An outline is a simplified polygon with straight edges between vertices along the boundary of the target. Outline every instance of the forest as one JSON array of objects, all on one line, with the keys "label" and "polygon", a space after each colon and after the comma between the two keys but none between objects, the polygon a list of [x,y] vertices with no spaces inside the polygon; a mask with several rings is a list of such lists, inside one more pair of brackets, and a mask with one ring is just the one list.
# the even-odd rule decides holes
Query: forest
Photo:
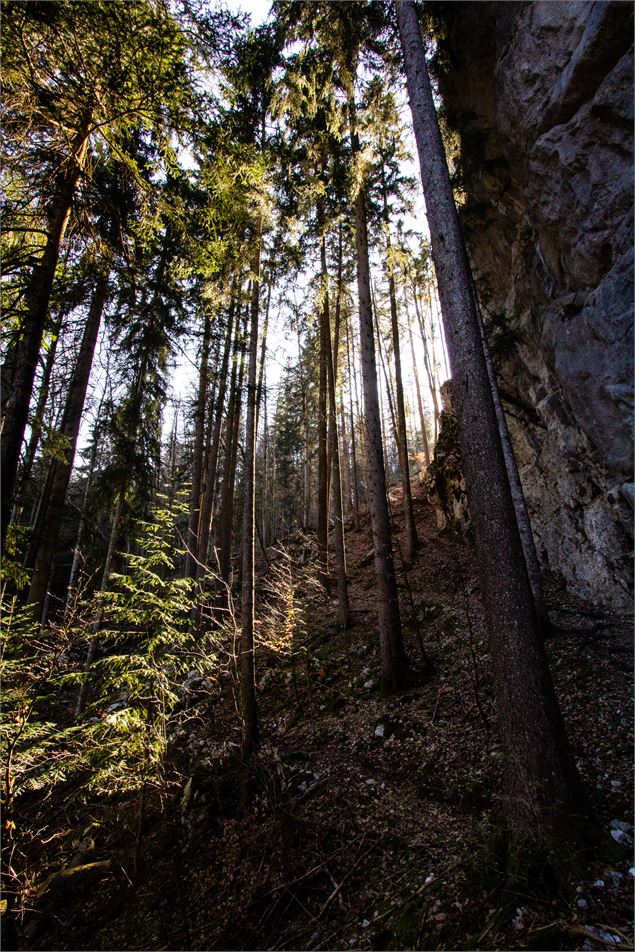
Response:
[{"label": "forest", "polygon": [[345,0],[2,0],[2,251],[1,884],[2,948],[9,950],[633,949],[632,547],[633,543],[633,3]]}]

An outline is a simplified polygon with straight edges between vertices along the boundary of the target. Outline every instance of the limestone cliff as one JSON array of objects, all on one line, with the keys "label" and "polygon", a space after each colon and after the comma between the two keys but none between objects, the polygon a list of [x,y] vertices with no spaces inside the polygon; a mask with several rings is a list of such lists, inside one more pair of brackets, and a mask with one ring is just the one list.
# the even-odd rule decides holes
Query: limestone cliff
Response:
[{"label": "limestone cliff", "polygon": [[428,4],[439,49],[436,67],[448,128],[458,133],[460,144],[457,185],[466,198],[461,217],[497,367],[499,380],[541,558],[564,576],[572,589],[601,605],[617,607],[630,606],[633,499],[632,387],[633,375],[633,152],[633,5],[627,2],[461,2]]}]

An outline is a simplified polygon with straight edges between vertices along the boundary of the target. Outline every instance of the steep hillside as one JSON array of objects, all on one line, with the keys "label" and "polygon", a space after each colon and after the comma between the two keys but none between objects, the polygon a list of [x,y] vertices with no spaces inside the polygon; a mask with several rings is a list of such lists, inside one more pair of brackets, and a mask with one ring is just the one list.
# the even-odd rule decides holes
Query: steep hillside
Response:
[{"label": "steep hillside", "polygon": [[[334,604],[314,587],[313,541],[299,538],[287,544],[299,582],[293,598],[278,578],[275,596],[270,582],[281,555],[269,549],[270,569],[262,562],[260,580],[262,630],[275,617],[278,643],[269,631],[257,662],[263,742],[248,804],[243,803],[237,754],[240,735],[231,679],[209,671],[213,689],[192,699],[190,727],[173,738],[171,756],[181,784],[162,820],[150,798],[139,821],[137,801],[90,805],[80,812],[67,800],[45,872],[71,860],[72,844],[92,821],[91,861],[111,861],[99,882],[33,892],[34,912],[26,917],[26,949],[446,949],[469,948],[601,949],[628,945],[631,884],[629,869],[631,761],[627,694],[631,683],[630,625],[580,602],[552,583],[547,586],[556,633],[548,650],[575,752],[600,824],[601,850],[584,881],[572,884],[570,896],[546,901],[528,882],[522,900],[500,892],[495,851],[501,764],[490,692],[490,670],[471,552],[462,539],[439,533],[433,509],[414,488],[421,549],[413,569],[399,578],[408,652],[419,673],[411,689],[389,699],[379,695],[371,540],[366,516],[357,532],[350,527],[348,551],[353,625],[345,634],[336,627]],[[435,672],[425,671],[424,654],[433,660]],[[398,522],[399,496],[394,492],[393,517]]]}]

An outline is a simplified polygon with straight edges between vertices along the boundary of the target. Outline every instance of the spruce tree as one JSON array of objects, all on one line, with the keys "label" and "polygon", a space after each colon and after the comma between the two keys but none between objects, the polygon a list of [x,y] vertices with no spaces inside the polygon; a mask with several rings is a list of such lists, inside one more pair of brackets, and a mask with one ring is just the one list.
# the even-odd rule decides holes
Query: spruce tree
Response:
[{"label": "spruce tree", "polygon": [[462,454],[483,595],[491,643],[500,734],[506,754],[506,784],[505,801],[509,840],[510,873],[519,875],[527,849],[542,856],[561,880],[581,861],[579,851],[588,839],[587,806],[570,748],[546,658],[513,505],[483,348],[470,271],[460,228],[427,69],[416,7],[410,0],[397,0],[396,8],[436,270],[451,367]]}]

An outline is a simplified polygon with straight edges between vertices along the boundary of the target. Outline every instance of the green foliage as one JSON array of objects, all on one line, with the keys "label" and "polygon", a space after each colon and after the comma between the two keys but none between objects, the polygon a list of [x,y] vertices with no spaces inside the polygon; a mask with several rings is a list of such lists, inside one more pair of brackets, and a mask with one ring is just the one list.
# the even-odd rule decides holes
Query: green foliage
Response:
[{"label": "green foliage", "polygon": [[44,425],[43,429],[45,433],[42,450],[43,457],[52,461],[67,462],[69,452],[71,444],[70,438],[53,427]]},{"label": "green foliage", "polygon": [[23,564],[29,533],[28,527],[13,521],[8,527],[5,544],[5,549],[0,567],[0,582],[3,588],[8,584],[19,591],[28,585],[30,581],[31,573]]},{"label": "green foliage", "polygon": [[49,694],[65,643],[59,632],[41,630],[29,607],[20,607],[16,598],[4,595],[2,607],[2,651],[0,669],[3,686],[3,705],[0,717],[0,751],[5,768],[3,799],[5,807],[17,793],[57,782],[63,778],[65,765],[72,756],[72,745],[60,741],[59,726],[52,721]]},{"label": "green foliage", "polygon": [[[185,503],[178,501],[172,507],[152,509],[150,520],[139,522],[134,552],[126,555],[126,572],[111,576],[112,590],[99,594],[95,609],[103,613],[103,628],[100,634],[102,656],[95,664],[92,672],[98,684],[98,695],[88,710],[87,741],[96,756],[88,787],[95,792],[107,793],[114,789],[134,789],[142,783],[155,782],[160,778],[166,745],[166,730],[169,719],[177,713],[181,699],[179,687],[190,673],[207,674],[216,659],[217,642],[213,634],[201,639],[192,634],[190,621],[194,600],[194,580],[174,577],[178,558],[183,553],[174,544],[176,518],[187,509]],[[99,721],[90,723],[96,715]]]},{"label": "green foliage", "polygon": [[[50,790],[59,783],[73,782],[100,796],[119,795],[147,784],[162,785],[168,721],[187,715],[179,689],[189,673],[208,675],[216,660],[217,636],[213,633],[195,640],[190,628],[194,581],[173,577],[180,552],[174,542],[175,521],[185,504],[179,502],[170,508],[154,508],[150,520],[139,523],[135,554],[126,556],[126,571],[113,578],[113,590],[88,599],[79,597],[65,624],[40,629],[28,608],[19,608],[14,598],[5,607],[2,618],[2,667],[4,703],[0,724],[0,750],[8,767],[5,800],[27,790]],[[99,624],[100,656],[87,676],[82,673],[78,650],[87,638],[95,638]],[[82,721],[72,722],[78,687],[88,675],[95,696]]]}]

